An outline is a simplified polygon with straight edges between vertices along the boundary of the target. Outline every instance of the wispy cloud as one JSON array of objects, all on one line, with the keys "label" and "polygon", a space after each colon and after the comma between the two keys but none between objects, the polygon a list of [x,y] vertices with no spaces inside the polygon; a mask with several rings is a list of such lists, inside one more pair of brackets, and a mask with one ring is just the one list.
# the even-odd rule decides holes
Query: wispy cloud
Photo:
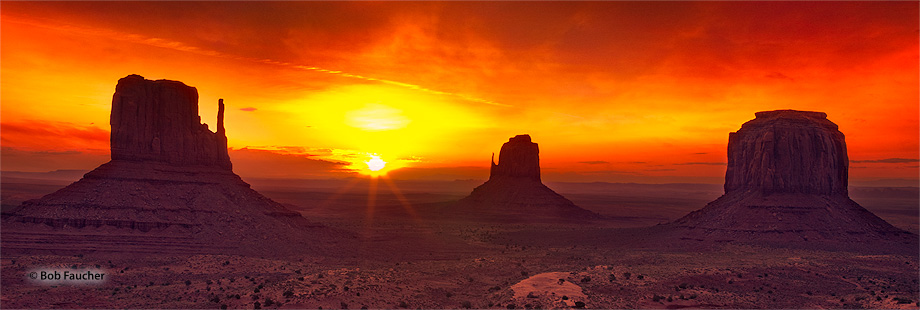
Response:
[{"label": "wispy cloud", "polygon": [[55,151],[62,151],[77,150],[95,153],[107,153],[110,135],[110,131],[91,125],[84,125],[67,122],[55,122],[36,120],[17,120],[15,121],[5,121],[0,124],[0,143],[6,146],[15,146],[24,150]]},{"label": "wispy cloud", "polygon": [[581,161],[577,163],[593,165],[602,164],[607,164],[610,162],[604,161]]},{"label": "wispy cloud", "polygon": [[45,28],[58,31],[90,36],[103,37],[132,43],[141,44],[201,55],[282,66],[307,71],[311,71],[391,85],[433,94],[458,98],[467,101],[502,107],[513,107],[510,105],[504,104],[459,93],[446,92],[428,88],[418,85],[391,80],[371,77],[306,65],[267,59],[262,59],[239,56],[189,45],[185,43],[162,38],[151,37],[130,33],[124,33],[107,29],[91,27],[79,25],[59,24],[22,18],[14,16],[3,15],[4,22],[10,22]]},{"label": "wispy cloud", "polygon": [[249,112],[255,111],[258,109],[254,107],[243,107],[245,108],[241,108],[238,110]]},{"label": "wispy cloud", "polygon": [[683,163],[676,163],[673,165],[727,165],[727,163],[721,162],[687,162]]},{"label": "wispy cloud", "polygon": [[869,160],[850,160],[850,163],[915,163],[920,162],[920,159],[895,158],[885,158],[887,159]]},{"label": "wispy cloud", "polygon": [[764,76],[767,78],[776,79],[781,79],[790,81],[794,81],[794,79],[782,73],[778,72],[772,72]]}]

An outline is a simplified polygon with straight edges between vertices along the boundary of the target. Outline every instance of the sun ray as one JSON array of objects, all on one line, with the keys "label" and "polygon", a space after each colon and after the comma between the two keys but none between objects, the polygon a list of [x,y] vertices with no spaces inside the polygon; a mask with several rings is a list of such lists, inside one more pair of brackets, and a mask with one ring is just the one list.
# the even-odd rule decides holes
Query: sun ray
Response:
[{"label": "sun ray", "polygon": [[378,181],[378,177],[372,176],[369,183],[368,190],[367,206],[366,223],[366,228],[371,229],[373,225],[374,215],[374,210],[376,206],[376,198]]},{"label": "sun ray", "polygon": [[328,198],[319,204],[322,207],[328,207],[332,202],[336,201],[339,197],[350,189],[354,187],[360,180],[359,178],[352,178],[350,181],[340,188],[332,195]]},{"label": "sun ray", "polygon": [[403,207],[404,209],[415,222],[421,222],[421,219],[411,204],[404,196],[399,189],[395,184],[390,178],[386,176],[382,176],[384,183],[388,186],[391,191],[397,198],[397,199]]}]

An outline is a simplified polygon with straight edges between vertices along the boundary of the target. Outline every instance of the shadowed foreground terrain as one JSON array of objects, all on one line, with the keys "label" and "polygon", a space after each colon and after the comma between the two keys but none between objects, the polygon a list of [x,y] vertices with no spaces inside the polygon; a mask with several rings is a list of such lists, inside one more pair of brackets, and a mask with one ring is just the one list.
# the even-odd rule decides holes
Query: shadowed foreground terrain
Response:
[{"label": "shadowed foreground terrain", "polygon": [[[249,180],[256,190],[315,221],[332,227],[360,233],[358,251],[292,256],[183,255],[154,254],[128,255],[97,252],[49,253],[22,256],[5,253],[2,259],[2,303],[5,308],[221,308],[254,308],[257,302],[261,308],[511,308],[551,308],[576,307],[579,301],[589,308],[917,308],[918,262],[915,246],[892,252],[827,251],[792,248],[771,248],[739,244],[714,244],[700,248],[656,243],[645,236],[654,235],[654,228],[642,228],[677,219],[721,195],[721,186],[700,184],[667,184],[547,183],[552,188],[581,206],[608,218],[591,224],[546,223],[523,225],[504,225],[419,218],[413,219],[407,209],[465,197],[480,181],[428,182],[394,182],[400,195],[381,185],[374,199],[374,213],[368,213],[368,181],[349,182],[334,181]],[[901,229],[917,231],[917,188],[850,187],[855,201]],[[3,173],[3,206],[41,196],[71,182],[45,174]],[[98,268],[110,274],[111,279],[102,285],[54,286],[32,284],[25,276],[31,268]]]}]

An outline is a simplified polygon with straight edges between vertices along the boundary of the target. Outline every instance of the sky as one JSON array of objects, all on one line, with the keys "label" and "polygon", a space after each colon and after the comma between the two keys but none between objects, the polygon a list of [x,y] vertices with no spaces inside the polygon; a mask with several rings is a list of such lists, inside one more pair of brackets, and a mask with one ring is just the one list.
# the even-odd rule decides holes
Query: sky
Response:
[{"label": "sky", "polygon": [[4,2],[0,13],[0,167],[5,171],[89,170],[109,160],[109,113],[116,80],[133,73],[152,79],[179,80],[198,89],[201,120],[214,128],[218,98],[225,99],[228,142],[235,171],[245,178],[335,178],[370,175],[366,162],[376,155],[387,163],[381,172],[397,179],[487,179],[490,159],[511,136],[528,133],[539,144],[543,180],[573,182],[723,182],[728,135],[760,111],[780,109],[823,111],[846,135],[852,180],[917,179],[920,151],[920,3],[908,2],[192,2]]}]

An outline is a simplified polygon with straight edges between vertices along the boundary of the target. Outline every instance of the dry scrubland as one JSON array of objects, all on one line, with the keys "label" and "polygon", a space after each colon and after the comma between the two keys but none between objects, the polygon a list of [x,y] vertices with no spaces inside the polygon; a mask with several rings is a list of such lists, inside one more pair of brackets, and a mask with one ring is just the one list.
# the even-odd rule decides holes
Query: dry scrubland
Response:
[{"label": "dry scrubland", "polygon": [[[579,205],[613,219],[588,225],[553,223],[511,225],[410,219],[395,195],[383,189],[377,196],[373,216],[367,212],[367,189],[359,186],[344,192],[318,187],[285,188],[256,185],[255,189],[278,201],[295,207],[307,217],[335,228],[356,232],[359,240],[357,252],[312,254],[295,257],[206,255],[82,253],[63,255],[4,255],[2,259],[2,303],[4,308],[256,308],[505,308],[724,308],[918,308],[918,258],[908,250],[898,254],[825,251],[726,244],[699,249],[643,242],[641,229],[629,228],[671,220],[699,207],[720,194],[718,185],[608,185],[590,192],[567,192],[559,190]],[[903,216],[916,207],[916,197],[890,194],[917,189],[868,188],[857,191],[871,194],[857,201],[899,227],[916,225],[916,217]],[[110,281],[98,286],[43,286],[29,283],[25,274],[35,267],[100,268],[111,274]],[[465,196],[452,181],[439,188],[412,189],[412,183],[399,183],[410,205],[421,210],[435,202]],[[35,197],[56,189],[38,180],[11,182],[3,182],[4,205],[10,200]],[[872,201],[887,202],[877,206]]]}]

